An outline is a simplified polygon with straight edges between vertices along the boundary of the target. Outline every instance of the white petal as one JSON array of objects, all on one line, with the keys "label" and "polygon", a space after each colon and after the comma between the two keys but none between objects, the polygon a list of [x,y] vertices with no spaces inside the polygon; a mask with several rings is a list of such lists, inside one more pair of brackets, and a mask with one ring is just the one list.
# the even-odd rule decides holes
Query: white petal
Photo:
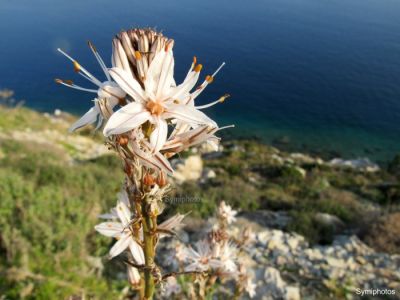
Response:
[{"label": "white petal", "polygon": [[188,94],[193,88],[197,82],[199,77],[200,72],[198,72],[192,71],[188,76],[183,83],[172,89],[173,92],[170,95],[171,98],[180,98],[184,96],[187,96]]},{"label": "white petal", "polygon": [[185,215],[179,214],[179,213],[174,216],[168,219],[162,223],[158,225],[158,228],[164,230],[170,230],[168,231],[179,229],[180,226],[182,226],[182,220],[184,219]]},{"label": "white petal", "polygon": [[154,159],[160,167],[161,170],[170,175],[174,174],[173,173],[173,169],[169,161],[165,158],[166,157],[159,152],[156,152],[154,155]]},{"label": "white petal", "polygon": [[166,172],[168,174],[172,174],[173,170],[169,162],[163,155],[158,152],[157,152],[153,155],[149,153],[147,153],[142,150],[134,143],[132,146],[133,150],[135,154],[141,161],[145,166]]},{"label": "white petal", "polygon": [[132,238],[130,233],[123,233],[120,238],[114,245],[110,250],[109,254],[110,258],[110,259],[118,255],[124,251],[129,245]]},{"label": "white petal", "polygon": [[157,97],[161,97],[162,95],[167,94],[169,90],[173,84],[174,80],[173,78],[174,62],[172,51],[168,51],[166,54],[161,71],[160,78],[157,87],[157,91],[156,95]]},{"label": "white petal", "polygon": [[72,132],[79,128],[84,126],[95,122],[96,121],[99,114],[99,110],[97,106],[94,106],[88,110],[83,116],[70,127],[69,131]]},{"label": "white petal", "polygon": [[129,208],[123,202],[119,201],[118,202],[116,207],[116,211],[121,222],[124,227],[128,226],[131,220],[131,214]]},{"label": "white petal", "polygon": [[156,118],[156,122],[155,127],[153,131],[150,136],[150,142],[153,149],[153,153],[158,151],[162,148],[165,143],[167,139],[168,131],[168,126],[166,121],[160,118]]},{"label": "white petal", "polygon": [[112,77],[119,86],[136,101],[139,102],[145,102],[145,93],[139,83],[133,77],[130,73],[125,71],[125,70],[118,68],[113,68],[109,70],[109,72]]},{"label": "white petal", "polygon": [[204,124],[213,126],[217,127],[216,123],[202,112],[198,110],[193,107],[182,105],[175,104],[171,104],[167,106],[166,112],[162,115],[166,119],[171,118],[175,118],[181,121],[191,124],[196,124],[200,125]]},{"label": "white petal", "polygon": [[95,226],[95,230],[97,231],[101,234],[110,237],[119,237],[124,229],[122,224],[118,222],[105,222]]},{"label": "white petal", "polygon": [[116,219],[117,217],[117,216],[111,213],[105,213],[107,214],[102,214],[98,216],[98,218],[103,219]]},{"label": "white petal", "polygon": [[140,282],[140,278],[141,280],[140,274],[137,268],[130,266],[128,266],[127,271],[129,283],[134,286],[138,285]]},{"label": "white petal", "polygon": [[156,93],[161,71],[166,54],[166,52],[165,51],[161,51],[156,54],[149,67],[147,74],[146,79],[144,83],[145,84],[146,92],[151,92]]},{"label": "white petal", "polygon": [[118,134],[126,132],[135,128],[139,126],[151,118],[150,113],[144,108],[142,104],[134,102],[132,102],[113,113],[113,114],[108,121],[102,133],[106,136],[113,134]]},{"label": "white petal", "polygon": [[122,202],[128,207],[130,207],[130,203],[128,195],[126,191],[127,190],[121,190],[123,191],[119,192],[117,196],[118,196],[118,200]]},{"label": "white petal", "polygon": [[129,244],[129,247],[133,257],[137,264],[142,265],[146,264],[145,263],[144,253],[142,247],[134,240],[132,238]]}]

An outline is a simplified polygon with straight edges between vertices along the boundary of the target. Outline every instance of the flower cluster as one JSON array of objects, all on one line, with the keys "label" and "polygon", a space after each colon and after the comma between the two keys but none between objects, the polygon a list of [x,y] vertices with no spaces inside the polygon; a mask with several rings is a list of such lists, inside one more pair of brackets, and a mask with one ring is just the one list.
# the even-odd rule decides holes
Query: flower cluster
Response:
[{"label": "flower cluster", "polygon": [[[191,147],[205,142],[218,149],[219,138],[215,136],[216,132],[227,127],[219,127],[216,122],[206,115],[203,110],[225,100],[229,95],[224,95],[215,101],[205,105],[197,105],[195,100],[214,79],[224,63],[211,75],[207,75],[202,83],[196,87],[202,68],[195,56],[183,82],[176,84],[174,77],[174,60],[173,51],[174,41],[151,29],[132,29],[118,34],[112,41],[112,53],[111,68],[107,67],[94,45],[89,42],[89,46],[104,73],[105,79],[101,81],[63,50],[57,49],[72,62],[75,72],[93,84],[95,88],[82,87],[69,80],[56,79],[57,83],[72,88],[96,94],[92,107],[71,127],[71,131],[95,123],[98,130],[102,125],[107,146],[116,152],[123,162],[126,177],[116,205],[109,213],[99,216],[106,220],[94,228],[104,236],[113,237],[117,241],[109,251],[109,257],[122,257],[127,264],[129,281],[132,287],[139,290],[142,298],[148,299],[152,298],[156,286],[165,280],[160,269],[155,262],[155,250],[159,239],[167,235],[174,235],[174,231],[180,227],[184,216],[179,214],[160,224],[157,219],[164,209],[163,199],[169,190],[168,175],[173,175],[174,171],[169,160],[173,156]],[[205,243],[203,248],[194,260],[191,268],[195,271],[209,250]],[[220,250],[221,255],[229,256],[231,245],[227,244]],[[229,265],[228,270],[232,271],[234,264],[227,261]],[[234,220],[229,216],[229,222]]]},{"label": "flower cluster", "polygon": [[[196,297],[200,297],[207,294],[207,289],[211,289],[213,284],[217,279],[223,282],[229,280],[233,280],[236,288],[235,292],[236,297],[246,291],[251,298],[255,295],[255,290],[256,286],[247,271],[244,265],[240,260],[241,251],[246,247],[251,245],[254,241],[254,235],[248,227],[243,231],[239,240],[229,233],[228,226],[235,221],[237,212],[223,201],[219,205],[216,217],[217,221],[212,228],[207,234],[206,238],[200,240],[195,243],[194,247],[187,247],[178,243],[175,249],[175,258],[179,263],[184,272],[196,272],[208,275],[206,276],[197,278],[199,285]],[[170,294],[169,285],[167,282],[166,294]],[[174,291],[181,290],[176,287],[177,283],[174,283]]]},{"label": "flower cluster", "polygon": [[[174,79],[174,64],[173,49],[174,41],[150,29],[134,29],[119,33],[113,40],[112,68],[107,68],[94,45],[89,42],[89,46],[104,72],[106,80],[102,82],[94,76],[74,59],[62,50],[57,49],[71,61],[77,73],[98,87],[95,89],[84,88],[75,84],[70,80],[55,79],[57,83],[76,89],[95,93],[94,106],[71,127],[72,131],[89,124],[97,122],[97,129],[107,120],[103,131],[104,135],[112,140],[122,135],[127,136],[132,143],[133,153],[145,164],[153,168],[171,173],[172,169],[169,164],[162,156],[168,158],[192,146],[207,142],[217,148],[219,140],[214,134],[221,129],[215,122],[201,111],[223,101],[230,95],[226,94],[215,101],[205,105],[195,105],[195,100],[207,86],[212,82],[224,63],[211,75],[207,75],[202,83],[195,88],[202,66],[195,57],[183,82],[177,85]],[[116,105],[118,110],[114,112]]]}]

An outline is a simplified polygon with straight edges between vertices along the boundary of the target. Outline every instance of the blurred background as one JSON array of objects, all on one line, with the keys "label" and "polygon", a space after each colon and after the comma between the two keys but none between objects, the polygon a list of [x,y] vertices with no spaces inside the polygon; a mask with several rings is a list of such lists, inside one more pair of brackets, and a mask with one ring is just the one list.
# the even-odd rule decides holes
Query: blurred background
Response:
[{"label": "blurred background", "polygon": [[[177,83],[183,79],[195,55],[203,67],[202,75],[212,74],[223,61],[227,63],[214,81],[198,99],[198,104],[206,104],[229,92],[232,96],[225,102],[206,110],[220,125],[236,124],[235,128],[221,132],[224,138],[220,152],[212,153],[204,146],[172,160],[176,171],[171,199],[196,199],[195,203],[169,203],[164,215],[190,211],[182,237],[190,244],[195,240],[193,233],[206,226],[203,220],[212,217],[219,202],[224,200],[240,212],[233,230],[252,229],[256,243],[245,254],[258,286],[256,299],[279,299],[357,299],[355,288],[400,289],[400,183],[400,21],[400,2],[396,0],[331,0],[278,0],[130,1],[87,0],[83,1],[31,0],[0,0],[0,299],[135,299],[126,285],[124,264],[118,260],[108,261],[106,255],[113,241],[97,234],[92,227],[99,222],[98,215],[106,212],[114,205],[123,177],[120,162],[104,147],[102,135],[87,128],[73,134],[67,133],[70,124],[91,106],[92,95],[55,84],[54,78],[70,79],[83,87],[92,87],[74,72],[71,63],[55,49],[62,48],[101,80],[104,75],[87,45],[88,40],[92,41],[106,63],[110,65],[112,37],[119,31],[133,27],[153,27],[174,39],[175,75]],[[230,294],[217,289],[214,296],[229,298]],[[169,257],[160,262],[168,271]],[[179,278],[183,287],[186,279]]]},{"label": "blurred background", "polygon": [[[111,38],[122,29],[134,27],[154,27],[175,40],[176,72],[177,81],[182,80],[195,54],[204,66],[204,75],[212,73],[224,60],[228,64],[198,101],[206,103],[227,92],[232,95],[229,103],[211,108],[208,112],[223,125],[235,123],[237,127],[233,132],[236,136],[257,137],[269,142],[280,143],[293,149],[311,149],[315,152],[331,152],[348,157],[369,156],[381,161],[393,157],[399,147],[400,85],[400,25],[398,18],[400,3],[394,0],[382,2],[371,0],[332,1],[326,2],[310,0],[255,0],[248,4],[238,0],[202,1],[118,1],[96,0],[77,1],[23,0],[17,1],[3,0],[0,4],[0,33],[3,41],[0,50],[0,63],[2,70],[0,86],[14,90],[20,98],[26,99],[27,106],[43,111],[52,111],[56,108],[75,113],[82,113],[88,109],[92,95],[66,89],[54,84],[54,77],[72,79],[80,83],[69,62],[55,50],[59,47],[64,49],[92,72],[102,78],[101,70],[86,44],[89,39],[94,43],[106,62],[110,64]],[[91,84],[82,82],[86,87]]]}]

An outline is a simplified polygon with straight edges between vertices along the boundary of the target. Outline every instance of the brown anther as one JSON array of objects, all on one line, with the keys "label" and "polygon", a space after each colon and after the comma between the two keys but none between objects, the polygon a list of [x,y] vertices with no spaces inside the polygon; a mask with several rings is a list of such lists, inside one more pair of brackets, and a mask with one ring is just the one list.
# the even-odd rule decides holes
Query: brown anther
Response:
[{"label": "brown anther", "polygon": [[97,50],[95,46],[93,45],[91,41],[89,41],[87,42],[89,47],[95,52],[97,52]]},{"label": "brown anther", "polygon": [[214,230],[209,233],[209,237],[211,241],[218,242],[225,241],[229,239],[229,238],[228,234],[223,230],[219,229],[218,230]]},{"label": "brown anther", "polygon": [[124,106],[128,104],[127,103],[126,98],[118,98],[118,103],[120,106]]},{"label": "brown anther", "polygon": [[56,78],[54,79],[56,83],[60,84],[63,83],[63,80]]},{"label": "brown anther", "polygon": [[148,101],[146,105],[147,110],[152,114],[155,115],[159,116],[160,115],[164,112],[164,107],[158,102],[152,101]]},{"label": "brown anther", "polygon": [[76,61],[73,62],[74,70],[74,71],[78,73],[79,71],[80,73],[81,68],[80,64]]},{"label": "brown anther", "polygon": [[197,58],[195,55],[193,58],[193,65],[194,67],[197,63]]},{"label": "brown anther", "polygon": [[212,76],[208,75],[207,75],[205,79],[208,83],[212,83],[214,79]]},{"label": "brown anther", "polygon": [[151,186],[155,184],[155,182],[154,178],[151,174],[147,173],[146,173],[143,178],[143,184],[149,186]]},{"label": "brown anther", "polygon": [[156,182],[158,186],[162,188],[163,187],[167,184],[168,181],[166,176],[164,172],[160,171]]},{"label": "brown anther", "polygon": [[121,146],[125,146],[127,145],[129,140],[128,137],[121,135],[123,136],[119,136],[117,142],[118,140],[118,142]]},{"label": "brown anther", "polygon": [[200,72],[203,66],[201,65],[203,64],[199,64],[195,66],[194,69],[195,72]]}]

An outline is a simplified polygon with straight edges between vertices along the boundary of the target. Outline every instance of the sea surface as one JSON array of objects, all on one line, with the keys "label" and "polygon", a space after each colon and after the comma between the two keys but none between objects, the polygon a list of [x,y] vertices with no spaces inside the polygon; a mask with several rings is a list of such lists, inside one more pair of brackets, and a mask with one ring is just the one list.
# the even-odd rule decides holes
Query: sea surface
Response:
[{"label": "sea surface", "polygon": [[336,155],[351,158],[368,156],[377,161],[387,161],[400,151],[400,0],[253,0],[249,1],[225,0],[112,1],[108,0],[61,1],[55,0],[0,0],[0,88],[15,89],[17,99],[25,99],[27,106],[43,111],[52,111],[57,108],[78,114],[86,111],[91,105],[92,94],[76,91],[54,84],[54,78],[71,79],[88,88],[90,84],[73,72],[71,64],[55,50],[62,47],[88,69],[100,78],[104,77],[85,41],[91,40],[109,65],[112,37],[122,29],[134,27],[154,27],[175,39],[176,79],[182,80],[195,54],[204,67],[204,75],[211,73],[223,62],[227,63],[214,82],[198,99],[198,103],[205,104],[226,93],[233,95],[229,100],[206,111],[222,125],[237,124],[230,134],[239,137],[257,137],[268,143],[295,150]]}]

